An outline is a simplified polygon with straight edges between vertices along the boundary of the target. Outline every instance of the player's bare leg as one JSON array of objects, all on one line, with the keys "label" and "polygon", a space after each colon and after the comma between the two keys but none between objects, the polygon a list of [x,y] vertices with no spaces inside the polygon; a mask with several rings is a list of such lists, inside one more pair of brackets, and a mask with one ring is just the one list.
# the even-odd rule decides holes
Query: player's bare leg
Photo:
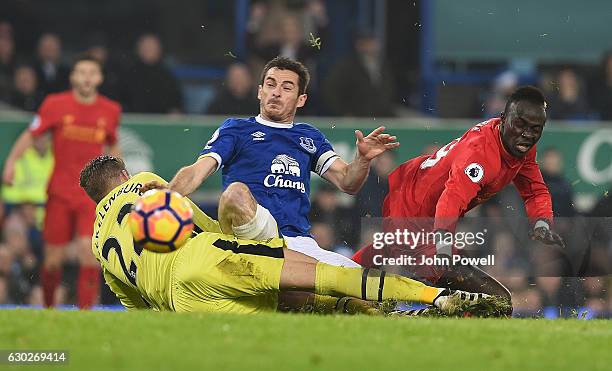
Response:
[{"label": "player's bare leg", "polygon": [[100,280],[99,264],[92,253],[91,246],[91,237],[82,236],[77,239],[77,244],[79,264],[79,274],[77,292],[78,308],[85,309],[92,307],[96,303],[99,294]]},{"label": "player's bare leg", "polygon": [[251,193],[248,187],[244,183],[234,182],[228,186],[221,196],[219,203],[218,213],[220,226],[223,232],[243,239],[262,240],[278,236],[278,230],[276,222],[268,210],[259,205]]},{"label": "player's bare leg", "polygon": [[298,252],[284,249],[285,259],[280,279],[280,289],[291,291],[310,291],[320,295],[339,297],[347,296],[359,298],[364,300],[381,302],[387,300],[410,301],[433,305],[447,313],[456,314],[464,304],[477,304],[485,295],[448,290],[429,286],[409,278],[372,269],[338,267],[319,262]]},{"label": "player's bare leg", "polygon": [[219,221],[222,231],[226,234],[233,234],[233,227],[243,225],[247,223],[255,217],[257,207],[257,203],[246,185],[242,183],[236,182],[229,185],[221,195],[218,209]]},{"label": "player's bare leg", "polygon": [[[454,290],[462,290],[472,292],[480,292],[491,295],[497,296],[511,303],[511,293],[507,288],[493,277],[479,268],[471,265],[455,266],[445,272],[444,274],[436,284],[440,287],[445,287]],[[508,310],[504,314],[508,316],[512,314],[512,306],[510,305]]]},{"label": "player's bare leg", "polygon": [[53,245],[46,245],[45,256],[43,264],[45,268],[51,271],[55,271],[62,268],[63,263],[64,259],[64,254],[65,246]]},{"label": "player's bare leg", "polygon": [[[270,211],[258,204],[248,187],[244,183],[234,182],[228,186],[221,196],[219,204],[218,215],[219,223],[223,232],[240,238],[260,241],[279,236],[278,225]],[[307,239],[298,243],[294,240],[293,245],[287,237],[287,243],[292,250],[299,251],[331,264],[339,266],[358,266],[358,264],[343,256],[334,252],[320,249],[313,239]]]},{"label": "player's bare leg", "polygon": [[55,292],[61,281],[65,252],[65,246],[59,245],[46,244],[45,247],[43,264],[41,274],[41,282],[43,291],[44,305],[47,307],[52,307],[55,303]]}]

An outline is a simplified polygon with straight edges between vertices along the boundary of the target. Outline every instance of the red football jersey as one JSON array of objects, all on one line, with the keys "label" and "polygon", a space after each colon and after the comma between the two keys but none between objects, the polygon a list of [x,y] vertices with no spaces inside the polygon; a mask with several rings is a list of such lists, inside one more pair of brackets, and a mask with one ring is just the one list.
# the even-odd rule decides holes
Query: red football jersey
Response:
[{"label": "red football jersey", "polygon": [[46,97],[39,109],[38,114],[29,127],[30,132],[36,137],[51,130],[55,163],[53,172],[48,187],[48,193],[69,200],[75,199],[80,200],[87,197],[79,185],[80,170],[92,159],[102,154],[104,145],[111,145],[117,142],[117,133],[122,109],[118,103],[99,95],[92,104],[84,104],[77,101],[74,96],[72,90],[60,93],[51,94]]},{"label": "red football jersey", "polygon": [[[527,214],[532,221],[542,218],[552,222],[553,215],[551,198],[536,161],[536,149],[535,145],[523,158],[517,158],[508,153],[503,146],[500,135],[500,118],[495,118],[474,126],[461,137],[452,141],[430,156],[422,156],[409,160],[401,165],[389,175],[389,192],[383,204],[383,217],[390,217],[385,220],[384,229],[405,228],[416,231],[422,230],[431,231],[442,229],[453,232],[457,222],[467,211],[489,199],[511,182],[515,184],[525,204]],[[398,256],[405,253],[431,255],[435,253],[435,245],[425,244],[410,250],[390,246],[387,252],[388,256]],[[379,253],[370,245],[358,251],[352,259],[365,266],[373,266],[373,256]],[[415,267],[419,275],[436,282],[441,271],[437,271],[429,266]]]},{"label": "red football jersey", "polygon": [[508,153],[503,146],[500,135],[500,118],[495,118],[476,125],[459,138],[455,139],[431,156],[423,156],[407,161],[389,175],[389,193],[385,200],[383,208],[383,217],[435,217],[434,229],[454,230],[456,220],[474,207],[492,197],[510,183],[514,183],[525,203],[527,215],[533,220],[543,218],[552,221],[553,214],[551,198],[536,161],[536,149],[535,145],[523,158],[517,158]]}]

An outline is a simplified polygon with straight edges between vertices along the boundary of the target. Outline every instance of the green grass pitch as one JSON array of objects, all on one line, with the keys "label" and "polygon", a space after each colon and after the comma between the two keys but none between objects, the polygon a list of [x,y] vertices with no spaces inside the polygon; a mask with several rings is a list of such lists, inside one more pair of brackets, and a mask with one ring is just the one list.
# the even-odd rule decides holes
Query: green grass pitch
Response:
[{"label": "green grass pitch", "polygon": [[0,369],[73,370],[312,370],[515,370],[612,370],[612,321],[487,319],[377,318],[358,316],[330,316],[271,314],[260,315],[190,314],[143,312],[97,312],[41,310],[0,310],[0,350],[60,349],[69,351],[70,362],[66,365],[9,366],[0,363]]}]

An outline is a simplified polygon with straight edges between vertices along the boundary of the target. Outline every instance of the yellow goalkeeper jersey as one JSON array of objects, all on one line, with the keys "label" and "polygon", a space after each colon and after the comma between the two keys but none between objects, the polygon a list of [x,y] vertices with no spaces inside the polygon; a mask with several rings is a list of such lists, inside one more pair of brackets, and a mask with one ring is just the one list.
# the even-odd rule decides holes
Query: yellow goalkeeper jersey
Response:
[{"label": "yellow goalkeeper jersey", "polygon": [[[139,188],[151,180],[166,184],[165,180],[155,174],[147,172],[137,174],[127,181],[114,189],[103,199],[98,204],[96,210],[96,218],[92,240],[92,248],[94,255],[100,263],[104,274],[105,281],[127,309],[150,308],[161,310],[171,310],[170,285],[171,265],[176,253],[156,253],[145,250],[135,244],[128,223],[127,218],[132,206],[140,196]],[[204,231],[217,233],[221,232],[218,222],[207,215],[193,203],[189,200],[194,212],[193,219],[195,226]]]}]

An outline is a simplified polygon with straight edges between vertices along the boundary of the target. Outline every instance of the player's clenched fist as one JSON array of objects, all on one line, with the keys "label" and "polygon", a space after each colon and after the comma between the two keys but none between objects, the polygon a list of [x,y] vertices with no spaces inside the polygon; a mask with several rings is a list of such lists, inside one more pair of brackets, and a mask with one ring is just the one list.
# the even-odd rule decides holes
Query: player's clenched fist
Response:
[{"label": "player's clenched fist", "polygon": [[167,185],[160,183],[156,181],[151,181],[141,186],[140,191],[141,195],[142,194],[152,189],[167,189],[168,187]]}]

